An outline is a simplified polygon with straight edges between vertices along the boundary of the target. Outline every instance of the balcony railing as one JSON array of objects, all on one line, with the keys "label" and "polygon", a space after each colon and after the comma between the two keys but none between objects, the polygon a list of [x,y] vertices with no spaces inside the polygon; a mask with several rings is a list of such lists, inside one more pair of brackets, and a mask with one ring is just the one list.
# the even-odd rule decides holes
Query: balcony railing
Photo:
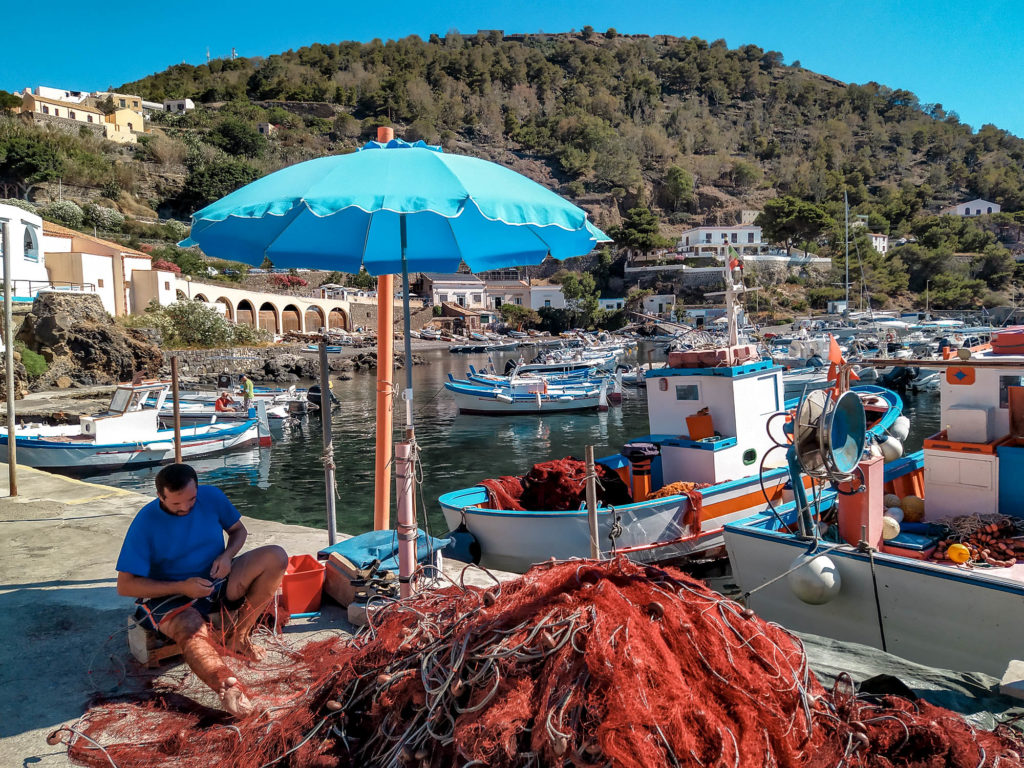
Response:
[{"label": "balcony railing", "polygon": [[[96,293],[96,287],[94,283],[80,283],[64,281],[32,280],[17,279],[11,281],[13,296],[33,298],[40,292],[46,290],[69,292]],[[0,285],[0,295],[4,286]]]}]

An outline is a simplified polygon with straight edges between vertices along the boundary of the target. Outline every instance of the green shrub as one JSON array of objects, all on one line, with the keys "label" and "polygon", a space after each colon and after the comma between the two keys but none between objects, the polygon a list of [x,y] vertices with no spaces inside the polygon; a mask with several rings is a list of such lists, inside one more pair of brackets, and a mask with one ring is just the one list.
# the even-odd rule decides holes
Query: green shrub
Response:
[{"label": "green shrub", "polygon": [[82,226],[84,219],[84,213],[82,208],[72,201],[57,201],[51,203],[44,208],[42,212],[43,217],[62,225],[72,228],[78,228]]},{"label": "green shrub", "polygon": [[37,206],[29,201],[23,200],[16,198],[4,198],[0,200],[0,204],[4,204],[14,206],[22,209],[34,214],[38,212]]},{"label": "green shrub", "polygon": [[95,226],[97,229],[109,231],[118,231],[125,225],[125,218],[123,214],[116,210],[98,205],[91,202],[86,204],[82,207],[84,223],[90,226]]},{"label": "green shrub", "polygon": [[48,364],[44,357],[26,347],[23,342],[17,342],[15,348],[19,353],[21,357],[21,361],[25,368],[29,379],[32,380],[39,378],[48,368]]},{"label": "green shrub", "polygon": [[189,301],[179,301],[173,304],[162,307],[151,305],[143,315],[130,315],[120,320],[125,326],[133,328],[150,328],[158,330],[163,340],[163,345],[170,348],[192,347],[209,348],[268,343],[272,337],[265,329],[256,329],[242,324],[236,325],[224,318],[220,313],[201,302]]}]

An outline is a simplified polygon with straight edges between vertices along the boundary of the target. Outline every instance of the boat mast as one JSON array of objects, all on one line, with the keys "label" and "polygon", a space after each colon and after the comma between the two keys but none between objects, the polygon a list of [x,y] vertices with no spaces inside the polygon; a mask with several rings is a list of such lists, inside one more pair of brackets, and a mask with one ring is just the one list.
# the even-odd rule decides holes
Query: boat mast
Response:
[{"label": "boat mast", "polygon": [[849,217],[848,194],[844,188],[845,229],[845,268],[846,272],[845,281],[845,301],[846,311],[849,312],[849,289],[850,285],[849,276]]}]

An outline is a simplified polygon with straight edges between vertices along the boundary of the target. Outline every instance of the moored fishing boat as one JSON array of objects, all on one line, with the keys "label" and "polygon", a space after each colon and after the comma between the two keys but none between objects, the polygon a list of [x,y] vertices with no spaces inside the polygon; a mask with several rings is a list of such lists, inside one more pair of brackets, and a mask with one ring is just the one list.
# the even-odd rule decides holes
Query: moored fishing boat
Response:
[{"label": "moored fishing boat", "polygon": [[[1024,353],[999,354],[996,350],[940,364],[941,432],[925,440],[923,450],[881,467],[877,459],[860,457],[849,483],[860,491],[852,496],[825,489],[815,505],[795,503],[726,525],[725,538],[737,583],[749,595],[747,604],[761,615],[791,628],[876,647],[923,664],[1002,675],[1011,659],[1020,658],[1020,638],[1024,632],[1024,500]],[[833,485],[842,478],[829,473],[823,480]],[[848,493],[850,484],[837,486]]]},{"label": "moored fishing boat", "polygon": [[[730,320],[729,346],[671,353],[668,367],[646,372],[650,434],[634,439],[618,453],[598,459],[599,464],[616,475],[630,491],[630,502],[600,502],[597,509],[598,542],[602,551],[617,551],[638,560],[674,559],[708,552],[722,547],[722,525],[765,507],[766,498],[779,502],[789,477],[781,461],[771,462],[769,454],[775,443],[769,430],[782,434],[773,421],[786,414],[782,368],[760,358],[754,346],[736,344],[736,314],[732,295],[742,289],[727,271],[727,302]],[[463,527],[479,541],[485,564],[509,570],[522,570],[549,557],[590,556],[590,534],[587,512],[574,497],[558,508],[511,508],[486,483],[444,494],[439,500],[448,525],[454,530]],[[857,387],[872,417],[871,432],[881,437],[899,419],[903,405],[895,393],[876,387]]]},{"label": "moored fishing boat", "polygon": [[458,380],[449,374],[449,381],[445,383],[445,388],[452,393],[460,413],[495,415],[528,414],[592,410],[600,408],[604,394],[604,386],[549,386],[543,379],[514,379],[508,384],[481,384],[466,380]]},{"label": "moored fishing boat", "polygon": [[[169,395],[170,383],[163,381],[145,381],[137,384],[121,384],[116,388],[107,412],[97,416],[82,416],[79,424],[55,426],[36,424],[18,424],[14,430],[18,463],[33,467],[72,473],[83,473],[162,463],[175,460],[174,430],[159,427],[160,407]],[[260,415],[237,423],[195,426],[181,429],[181,447],[183,460],[255,445],[270,445],[271,437],[263,405],[259,404],[256,409]],[[0,426],[0,461],[8,461],[9,428]],[[156,407],[146,405],[149,395],[156,395]]]}]

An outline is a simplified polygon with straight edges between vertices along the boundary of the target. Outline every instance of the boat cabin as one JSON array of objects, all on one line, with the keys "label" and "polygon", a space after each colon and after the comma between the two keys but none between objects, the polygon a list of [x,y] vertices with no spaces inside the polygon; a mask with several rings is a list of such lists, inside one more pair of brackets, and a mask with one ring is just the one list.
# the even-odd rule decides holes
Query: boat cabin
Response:
[{"label": "boat cabin", "polygon": [[[99,443],[129,443],[138,441],[140,435],[152,435],[158,430],[158,412],[168,396],[170,382],[149,380],[138,383],[123,383],[118,385],[113,395],[107,413],[96,416],[82,416],[80,420],[81,426],[81,434]],[[147,407],[147,402],[152,395],[156,398],[155,407],[151,405]]]}]

